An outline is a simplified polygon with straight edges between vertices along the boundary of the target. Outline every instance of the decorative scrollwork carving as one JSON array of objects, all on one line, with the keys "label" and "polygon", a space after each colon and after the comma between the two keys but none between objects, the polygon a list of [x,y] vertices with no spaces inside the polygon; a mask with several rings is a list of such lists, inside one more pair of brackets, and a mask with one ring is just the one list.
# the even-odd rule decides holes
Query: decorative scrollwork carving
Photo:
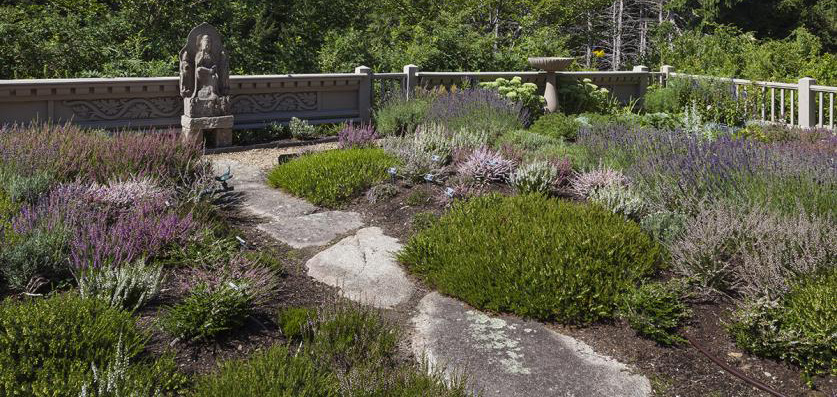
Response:
[{"label": "decorative scrollwork carving", "polygon": [[64,104],[72,109],[77,119],[84,120],[108,120],[131,119],[147,119],[179,116],[182,112],[182,100],[178,97],[166,97],[163,98],[106,99],[83,101],[64,101]]},{"label": "decorative scrollwork carving", "polygon": [[280,111],[317,110],[317,92],[302,92],[300,93],[274,93],[258,94],[238,95],[233,97],[232,104],[233,114],[239,114],[268,113]]}]

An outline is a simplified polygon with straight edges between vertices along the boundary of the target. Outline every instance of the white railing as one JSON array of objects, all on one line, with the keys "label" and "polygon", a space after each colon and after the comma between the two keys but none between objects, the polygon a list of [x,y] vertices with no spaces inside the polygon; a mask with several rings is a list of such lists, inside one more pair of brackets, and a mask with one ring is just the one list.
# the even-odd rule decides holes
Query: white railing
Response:
[{"label": "white railing", "polygon": [[763,121],[782,123],[807,128],[817,127],[835,129],[835,94],[837,94],[837,87],[816,85],[816,80],[811,78],[802,78],[796,83],[788,83],[761,81],[679,73],[675,73],[672,66],[663,66],[659,75],[658,81],[664,85],[669,78],[677,78],[700,79],[728,82],[733,86],[735,98],[752,98],[752,90],[757,90],[757,101],[751,101],[761,109],[746,109],[748,102],[745,101],[745,111],[755,114]]}]

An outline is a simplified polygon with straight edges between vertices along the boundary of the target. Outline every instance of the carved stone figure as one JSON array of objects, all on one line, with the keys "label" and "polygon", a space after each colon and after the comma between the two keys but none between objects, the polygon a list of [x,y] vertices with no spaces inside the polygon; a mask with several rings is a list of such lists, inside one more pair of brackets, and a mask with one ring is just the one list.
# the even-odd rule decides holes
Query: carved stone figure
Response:
[{"label": "carved stone figure", "polygon": [[184,114],[181,119],[184,139],[189,140],[201,139],[204,131],[213,133],[212,140],[215,146],[226,146],[231,144],[233,117],[231,113],[229,90],[229,66],[227,56],[222,44],[221,36],[213,26],[203,23],[194,28],[188,35],[186,44],[180,52],[180,93],[183,98]]}]

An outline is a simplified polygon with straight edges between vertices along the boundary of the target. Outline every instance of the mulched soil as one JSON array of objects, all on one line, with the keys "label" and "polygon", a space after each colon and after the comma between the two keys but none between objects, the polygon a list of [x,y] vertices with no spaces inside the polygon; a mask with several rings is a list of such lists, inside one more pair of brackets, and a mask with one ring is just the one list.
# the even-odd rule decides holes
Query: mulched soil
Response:
[{"label": "mulched soil", "polygon": [[[339,299],[334,288],[319,283],[307,276],[304,262],[325,247],[318,247],[296,250],[277,242],[255,228],[257,221],[238,212],[230,212],[230,223],[247,243],[249,249],[274,253],[284,265],[286,272],[282,278],[281,289],[275,300],[244,328],[217,342],[192,344],[174,341],[153,326],[153,320],[164,308],[182,298],[172,286],[152,305],[139,312],[140,323],[154,331],[149,347],[151,352],[175,351],[177,362],[186,373],[205,373],[213,370],[218,360],[245,357],[260,349],[285,341],[274,321],[276,311],[282,307],[297,306],[316,307]],[[664,348],[649,340],[640,337],[624,322],[612,321],[581,328],[551,325],[556,331],[570,335],[587,343],[596,351],[631,365],[651,380],[657,396],[709,397],[714,396],[766,396],[770,394],[757,390],[723,370],[691,346]],[[837,379],[825,377],[816,379],[817,388],[813,391],[804,385],[797,369],[779,362],[757,358],[739,350],[722,328],[731,307],[729,303],[693,303],[694,317],[684,333],[733,367],[789,396],[837,396]],[[371,205],[365,197],[359,197],[342,210],[361,212],[368,226],[380,226],[387,234],[406,242],[413,232],[412,221],[415,214],[422,212],[443,213],[445,206],[441,187],[427,184],[411,185],[400,184],[398,195]],[[409,333],[408,323],[417,302],[430,289],[416,279],[418,291],[405,307],[384,313],[387,318],[401,325]],[[413,360],[406,343],[402,343],[402,360]],[[507,188],[493,188],[502,192]]]}]

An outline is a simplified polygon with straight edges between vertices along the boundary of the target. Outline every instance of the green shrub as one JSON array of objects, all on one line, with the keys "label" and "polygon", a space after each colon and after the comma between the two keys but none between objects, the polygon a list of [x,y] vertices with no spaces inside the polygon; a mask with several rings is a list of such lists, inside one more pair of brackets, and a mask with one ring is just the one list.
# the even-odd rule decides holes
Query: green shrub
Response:
[{"label": "green shrub", "polygon": [[297,196],[303,197],[315,204],[330,207],[335,207],[344,203],[377,182],[381,181],[388,177],[387,170],[398,162],[380,149],[349,149],[328,151],[306,155],[277,166],[268,176],[268,181],[271,186],[281,188]]},{"label": "green shrub", "polygon": [[181,395],[188,385],[188,378],[178,371],[178,367],[173,354],[167,354],[151,362],[140,362],[132,365],[125,355],[124,349],[120,348],[114,358],[104,368],[97,368],[92,377],[83,383],[81,391],[78,395],[83,396],[158,396]]},{"label": "green shrub", "polygon": [[414,133],[417,127],[422,123],[429,108],[429,101],[425,99],[414,99],[408,100],[400,96],[395,96],[386,102],[380,109],[376,110],[374,115],[377,133],[383,137],[392,136],[401,136]]},{"label": "green shrub", "polygon": [[530,153],[526,153],[525,160],[531,160],[559,161],[564,159],[568,159],[573,170],[580,171],[593,168],[599,164],[598,160],[593,158],[585,147],[577,144],[570,144],[562,142],[563,143],[552,144],[546,145],[535,151]]},{"label": "green shrub", "polygon": [[12,172],[0,172],[0,179],[4,180],[4,189],[12,202],[34,204],[40,196],[48,191],[55,182],[53,175],[45,171],[36,171],[30,175],[23,175]]},{"label": "green shrub", "polygon": [[340,396],[339,381],[332,373],[317,367],[315,362],[307,355],[289,351],[289,348],[283,345],[276,345],[263,352],[257,353],[245,360],[231,360],[221,363],[219,372],[198,376],[194,390],[194,396],[207,397],[217,396],[221,397],[234,396],[251,397],[272,396],[324,396]]},{"label": "green shrub", "polygon": [[78,395],[83,385],[92,381],[91,365],[104,369],[121,348],[123,357],[130,360],[137,356],[144,348],[148,336],[138,329],[130,313],[114,308],[100,300],[83,298],[73,293],[55,295],[49,298],[17,301],[9,299],[0,304],[0,384],[0,395],[33,395],[37,396]]},{"label": "green shrub", "polygon": [[412,271],[443,292],[456,296],[478,308],[513,313],[545,320],[555,320],[567,323],[586,323],[611,316],[621,295],[643,277],[655,269],[660,258],[660,248],[634,224],[597,206],[555,200],[538,195],[506,197],[489,195],[457,203],[434,225],[412,237],[398,257]]},{"label": "green shrub", "polygon": [[685,342],[684,338],[677,333],[678,329],[690,316],[691,312],[684,301],[687,285],[679,279],[663,283],[646,283],[632,290],[625,295],[620,314],[630,325],[638,333],[655,341],[665,346],[669,346]]},{"label": "green shrub", "polygon": [[560,143],[560,140],[552,137],[539,134],[526,130],[514,130],[506,133],[499,137],[495,143],[495,148],[500,148],[506,145],[510,145],[513,147],[518,148],[524,151],[535,151],[549,145]]},{"label": "green shrub", "polygon": [[478,84],[482,87],[497,90],[500,95],[509,101],[520,102],[529,113],[530,119],[534,119],[541,115],[546,102],[545,98],[537,93],[538,89],[537,85],[533,83],[523,83],[521,77],[515,76],[510,80],[503,78],[499,78],[492,82],[485,82]]},{"label": "green shrub", "polygon": [[812,375],[827,374],[837,377],[837,293],[837,268],[832,267],[816,276],[805,278],[794,287],[787,295],[777,302],[766,300],[751,302],[735,313],[728,329],[739,346],[759,356],[775,358],[786,360],[802,368],[803,375],[810,384]]},{"label": "green shrub", "polygon": [[664,87],[658,85],[650,86],[643,98],[643,107],[646,112],[653,113],[660,113],[677,114],[683,112],[685,103],[681,103],[681,99],[686,98],[689,94],[683,91],[688,89],[688,86],[684,84],[670,84]]},{"label": "green shrub", "polygon": [[615,111],[618,105],[615,99],[606,88],[601,88],[596,85],[589,79],[586,78],[582,80],[573,79],[573,81],[562,81],[558,90],[559,105],[562,112],[569,114],[574,114],[586,112],[607,113],[611,113]]},{"label": "green shrub", "polygon": [[31,232],[16,238],[17,242],[0,250],[0,273],[5,282],[11,289],[20,291],[25,289],[29,282],[36,277],[43,277],[53,282],[58,282],[70,279],[71,275],[67,252],[67,246],[68,232],[59,226],[51,230],[37,228]]},{"label": "green shrub", "polygon": [[209,339],[227,332],[242,325],[251,312],[251,299],[242,289],[225,284],[212,289],[205,284],[198,284],[183,301],[172,307],[167,307],[166,311],[159,320],[160,327],[169,334],[183,341],[195,341]]},{"label": "green shrub", "polygon": [[317,137],[317,128],[314,126],[309,124],[308,121],[304,120],[294,117],[292,117],[289,123],[289,130],[291,135],[294,139],[303,140],[308,140],[313,139]]},{"label": "green shrub", "polygon": [[688,219],[686,215],[678,212],[673,212],[664,210],[648,214],[640,221],[641,228],[663,245],[667,245],[679,238],[685,232],[685,225]]},{"label": "green shrub", "polygon": [[197,267],[204,265],[212,266],[216,264],[226,262],[237,253],[240,251],[241,244],[235,239],[218,232],[210,228],[204,228],[190,236],[185,244],[172,246],[161,257],[155,258],[155,262],[166,266]]},{"label": "green shrub", "polygon": [[420,212],[413,216],[411,224],[414,231],[420,231],[428,228],[432,226],[439,219],[438,215],[432,212]]},{"label": "green shrub", "polygon": [[317,320],[317,310],[303,307],[292,307],[281,310],[277,317],[277,322],[285,337],[291,340],[298,340],[303,338],[310,329],[310,324]]},{"label": "green shrub", "polygon": [[342,374],[341,379],[352,379],[345,387],[345,395],[370,396],[467,396],[462,382],[455,378],[450,381],[451,387],[447,387],[442,373],[436,369],[431,374],[425,366],[404,363],[398,353],[399,330],[391,323],[385,320],[379,311],[351,303],[340,303],[323,308],[318,312],[316,321],[309,324],[309,338],[302,345],[302,349],[324,367],[331,368],[335,373]]},{"label": "green shrub", "polygon": [[571,141],[577,137],[581,124],[576,120],[574,116],[569,116],[562,113],[551,113],[541,117],[530,127],[529,131],[541,135],[553,138]]}]

